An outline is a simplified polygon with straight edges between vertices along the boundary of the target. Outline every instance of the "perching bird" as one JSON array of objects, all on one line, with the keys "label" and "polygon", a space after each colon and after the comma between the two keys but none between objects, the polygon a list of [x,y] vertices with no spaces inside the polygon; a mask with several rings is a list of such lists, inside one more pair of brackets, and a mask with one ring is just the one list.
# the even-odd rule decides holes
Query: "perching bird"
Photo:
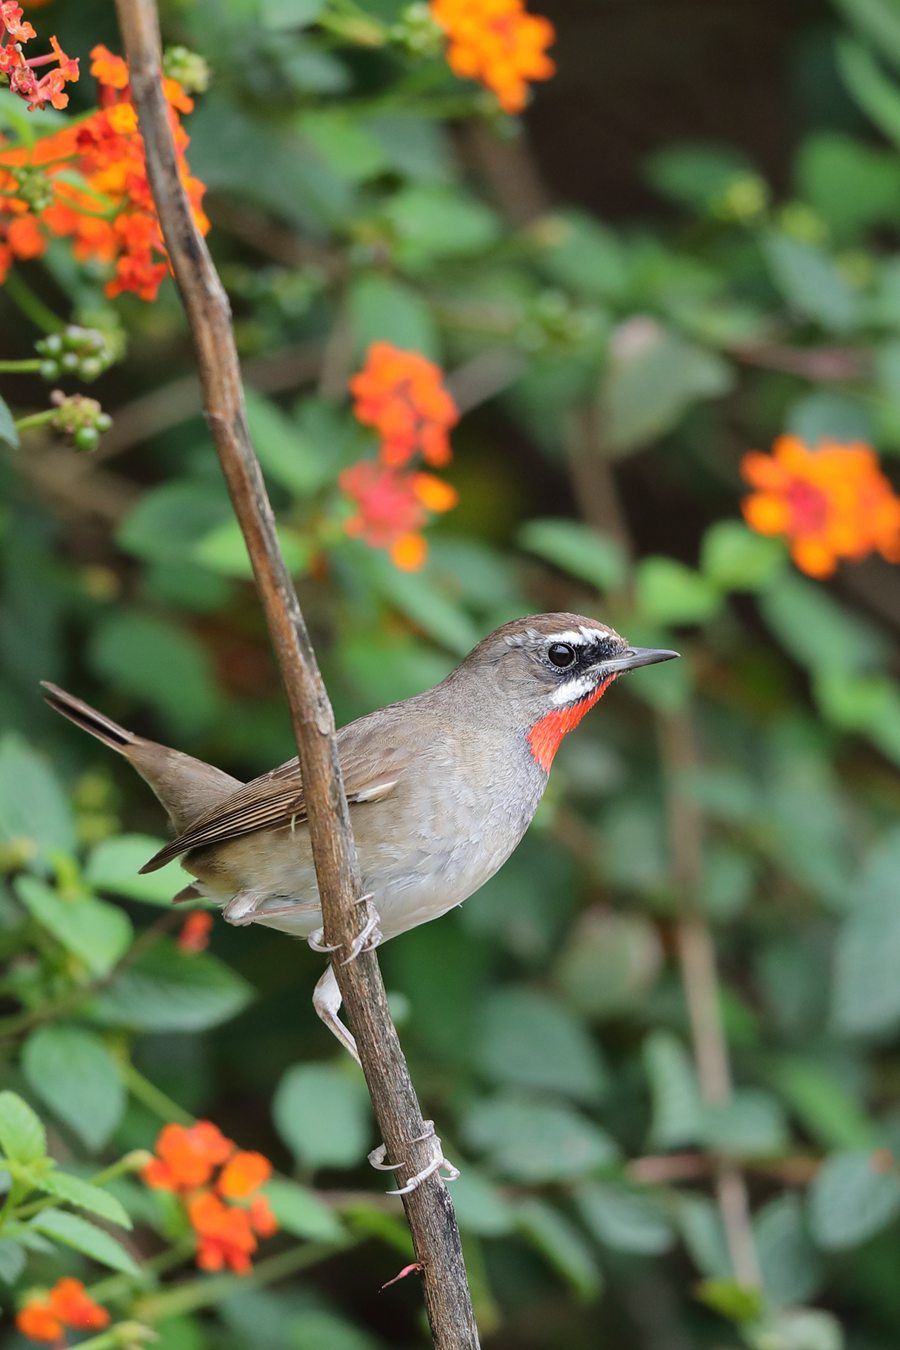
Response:
[{"label": "perching bird", "polygon": [[[634,648],[608,626],[577,614],[553,613],[513,620],[489,635],[436,687],[360,718],[337,733],[340,759],[365,892],[377,911],[378,927],[363,932],[352,953],[438,917],[471,896],[502,866],[523,837],[541,800],[559,744],[622,672],[678,656],[674,651]],[[53,708],[124,756],[149,784],[169,815],[177,835],[140,870],[152,871],[178,856],[197,882],[187,891],[214,898],[231,924],[259,923],[305,938],[322,951],[321,914],[306,820],[303,786],[296,758],[245,784],[207,763],[133,734],[56,686],[44,682],[45,698]],[[330,965],[316,986],[313,1002],[318,1015],[357,1059],[354,1038],[338,1017],[341,996]]]}]

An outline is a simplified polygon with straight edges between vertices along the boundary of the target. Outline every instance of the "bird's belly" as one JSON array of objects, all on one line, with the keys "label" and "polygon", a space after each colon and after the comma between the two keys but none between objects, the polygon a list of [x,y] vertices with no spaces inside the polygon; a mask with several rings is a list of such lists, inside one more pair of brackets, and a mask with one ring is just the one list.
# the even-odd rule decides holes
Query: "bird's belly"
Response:
[{"label": "bird's belly", "polygon": [[[445,913],[471,896],[503,865],[521,839],[533,815],[543,784],[536,782],[534,790],[501,808],[496,799],[485,808],[483,796],[466,801],[466,789],[424,800],[421,794],[413,806],[419,828],[411,832],[408,813],[399,812],[404,827],[397,838],[397,802],[371,803],[355,812],[353,821],[364,891],[372,896],[384,938],[393,937]],[[201,869],[199,857],[187,864],[198,873],[206,891],[223,904],[230,922],[257,923],[305,938],[323,924],[307,829],[271,831],[265,842],[257,832],[218,848]]]}]

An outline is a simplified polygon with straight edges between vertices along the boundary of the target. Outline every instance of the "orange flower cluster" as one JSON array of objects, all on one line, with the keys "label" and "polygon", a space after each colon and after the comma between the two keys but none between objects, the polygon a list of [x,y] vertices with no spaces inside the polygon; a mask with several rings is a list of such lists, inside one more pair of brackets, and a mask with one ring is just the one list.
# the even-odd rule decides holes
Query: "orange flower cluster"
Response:
[{"label": "orange flower cluster", "polygon": [[100,1331],[110,1323],[110,1313],[88,1295],[82,1282],[74,1278],[68,1277],[59,1280],[45,1296],[29,1297],[16,1316],[16,1326],[23,1336],[33,1341],[54,1343],[59,1346],[64,1344],[66,1328],[82,1331]]},{"label": "orange flower cluster", "polygon": [[795,436],[785,434],[775,441],[771,455],[751,451],[741,461],[742,475],[755,490],[741,505],[749,526],[762,535],[785,535],[790,542],[791,555],[797,567],[814,578],[831,576],[840,559],[859,561],[877,551],[889,561],[900,562],[900,499],[882,472],[875,452],[864,443],[841,444],[824,441],[813,450]]},{"label": "orange flower cluster", "polygon": [[555,28],[546,17],[527,14],[522,0],[431,0],[430,9],[432,16],[448,37],[447,61],[455,75],[480,81],[495,94],[501,107],[510,114],[521,112],[527,102],[529,81],[549,79],[554,73],[556,67],[545,51],[555,40]]},{"label": "orange flower cluster", "polygon": [[[90,116],[36,142],[33,146],[0,150],[0,284],[14,260],[40,256],[52,235],[71,239],[76,258],[113,265],[115,271],[105,290],[112,297],[127,291],[152,301],[169,270],[162,236],[147,177],[143,146],[130,96],[126,63],[102,46],[93,48],[91,71],[99,83],[99,108]],[[194,105],[177,82],[166,79],[164,87],[179,156],[181,174],[200,230],[207,231],[208,222],[201,208],[204,185],[190,175],[185,156],[188,139],[179,118]]]},{"label": "orange flower cluster", "polygon": [[379,462],[362,461],[341,472],[339,484],[356,508],[344,527],[350,535],[363,538],[372,546],[388,549],[396,566],[411,571],[422,566],[428,549],[421,533],[430,513],[449,511],[458,500],[455,490],[436,476],[407,468],[417,454],[429,465],[444,466],[451,458],[449,432],[458,420],[458,412],[438,366],[416,352],[404,351],[384,341],[370,346],[364,366],[350,381],[356,419],[379,432]]},{"label": "orange flower cluster", "polygon": [[204,951],[209,944],[209,936],[213,926],[213,916],[206,910],[196,910],[187,916],[177,938],[177,945],[183,951],[189,953],[198,953]]},{"label": "orange flower cluster", "polygon": [[144,1170],[143,1178],[150,1187],[179,1194],[185,1204],[187,1215],[197,1237],[197,1264],[202,1270],[217,1271],[226,1268],[240,1274],[248,1273],[260,1238],[277,1233],[277,1223],[266,1198],[257,1192],[271,1176],[271,1163],[260,1153],[240,1150],[210,1121],[199,1121],[188,1128],[174,1123],[164,1127],[157,1140],[154,1157]]},{"label": "orange flower cluster", "polygon": [[[79,74],[79,63],[77,59],[69,58],[61,48],[55,36],[50,37],[51,53],[38,57],[25,58],[22,46],[37,36],[31,22],[24,21],[21,5],[14,0],[0,0],[0,74],[7,77],[11,91],[28,102],[29,110],[33,111],[49,103],[56,109],[63,109],[68,105],[69,97],[64,88],[67,83],[77,81]],[[39,78],[34,72],[43,66],[54,66]]]}]

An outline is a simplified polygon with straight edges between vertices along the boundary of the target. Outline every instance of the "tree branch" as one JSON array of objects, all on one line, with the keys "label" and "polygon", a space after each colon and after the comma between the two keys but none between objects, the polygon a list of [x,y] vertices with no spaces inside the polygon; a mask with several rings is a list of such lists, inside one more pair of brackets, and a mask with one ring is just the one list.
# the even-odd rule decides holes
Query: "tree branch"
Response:
[{"label": "tree branch", "polygon": [[[206,246],[195,225],[180,179],[167,106],[162,89],[159,23],[155,0],[116,0],[155,205],[195,345],[206,416],[250,558],[290,708],[309,812],[309,827],[327,941],[347,950],[360,926],[360,876],[343,787],[332,712],[297,598],[277,543],[274,517],[249,433],[228,300]],[[356,1039],[374,1110],[390,1158],[404,1163],[396,1175],[402,1182],[425,1167],[431,1158],[422,1115],[391,1017],[376,955],[368,952],[345,966],[334,961],[334,970]],[[452,1202],[436,1173],[403,1199],[418,1261],[422,1263],[425,1298],[435,1345],[441,1350],[477,1350],[478,1340]]]}]

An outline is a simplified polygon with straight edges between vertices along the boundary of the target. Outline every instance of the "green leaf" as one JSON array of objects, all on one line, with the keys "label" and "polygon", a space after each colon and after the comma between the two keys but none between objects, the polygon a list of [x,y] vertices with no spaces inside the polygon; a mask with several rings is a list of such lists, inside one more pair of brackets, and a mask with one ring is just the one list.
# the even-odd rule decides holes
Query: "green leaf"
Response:
[{"label": "green leaf", "polygon": [[842,11],[846,19],[859,28],[862,34],[869,38],[875,47],[896,65],[900,66],[900,14],[892,0],[836,0],[837,8]]},{"label": "green leaf", "polygon": [[597,1103],[607,1085],[605,1070],[595,1044],[583,1026],[554,999],[536,990],[508,986],[491,994],[482,1010],[475,1060],[489,1082],[543,1090],[572,1097],[586,1104]]},{"label": "green leaf", "polygon": [[321,1201],[314,1192],[293,1182],[273,1178],[263,1189],[281,1229],[294,1236],[304,1238],[314,1242],[340,1242],[346,1235],[345,1229],[334,1211]]},{"label": "green leaf", "polygon": [[20,442],[18,433],[12,413],[6,402],[0,397],[0,444],[14,450],[19,448]]},{"label": "green leaf", "polygon": [[42,1173],[36,1184],[36,1188],[52,1195],[78,1208],[83,1209],[103,1219],[128,1229],[132,1228],[132,1221],[120,1201],[103,1188],[57,1168]]},{"label": "green leaf", "polygon": [[815,446],[823,439],[848,444],[855,441],[873,442],[874,426],[871,411],[864,397],[824,390],[818,390],[792,403],[787,414],[786,431],[797,436],[808,445]]},{"label": "green leaf", "polygon": [[781,1153],[788,1145],[788,1131],[782,1108],[774,1096],[760,1089],[742,1088],[736,1090],[728,1101],[720,1104],[707,1104],[703,1111],[702,1130],[703,1138],[710,1148],[726,1156],[742,1157],[767,1156]]},{"label": "green leaf", "polygon": [[776,1064],[770,1075],[789,1108],[809,1134],[827,1149],[853,1149],[876,1145],[876,1126],[840,1076],[826,1065],[792,1054]]},{"label": "green leaf", "polygon": [[396,235],[396,251],[400,262],[415,271],[438,259],[470,256],[482,252],[501,237],[501,225],[497,214],[482,202],[455,186],[417,184],[402,189],[391,198],[386,209],[387,218]]},{"label": "green leaf", "polygon": [[601,591],[616,590],[624,584],[627,566],[621,547],[615,541],[590,527],[573,521],[548,519],[531,521],[524,525],[518,535],[519,546]]},{"label": "green leaf", "polygon": [[761,1290],[746,1285],[733,1278],[704,1280],[697,1288],[695,1292],[698,1299],[724,1317],[740,1325],[757,1322],[763,1310],[763,1295]]},{"label": "green leaf", "polygon": [[660,1255],[669,1250],[675,1241],[674,1231],[659,1200],[652,1192],[617,1182],[592,1182],[580,1184],[574,1192],[574,1198],[584,1223],[599,1240],[614,1249],[640,1255]]},{"label": "green leaf", "polygon": [[663,962],[662,946],[655,925],[639,913],[621,913],[596,907],[582,914],[571,931],[555,964],[554,979],[564,991],[568,1003],[583,1015],[599,1020],[631,1011],[644,998],[655,981]]},{"label": "green leaf", "polygon": [[666,1149],[694,1143],[700,1138],[703,1108],[695,1071],[689,1055],[679,1040],[671,1033],[662,1030],[651,1033],[646,1039],[643,1046],[644,1066],[650,1082],[653,1106],[650,1142],[653,1147]]},{"label": "green leaf", "polygon": [[10,1286],[16,1283],[25,1267],[26,1261],[26,1252],[18,1242],[3,1237],[0,1241],[0,1282]]},{"label": "green leaf", "polygon": [[777,540],[760,536],[739,521],[723,520],[712,525],[704,535],[701,552],[701,568],[706,578],[721,591],[755,591],[766,587],[782,574],[785,568],[786,556],[783,544]]},{"label": "green leaf", "polygon": [[102,1038],[95,1033],[76,1026],[59,1024],[40,1027],[29,1036],[23,1049],[22,1066],[28,1083],[45,1104],[65,1123],[73,1129],[90,1150],[96,1151],[105,1144],[121,1119],[125,1107],[126,1097],[117,1063]]},{"label": "green leaf", "polygon": [[26,1165],[41,1160],[46,1155],[46,1134],[40,1119],[28,1104],[19,1096],[11,1091],[0,1091],[0,1148],[9,1161]]},{"label": "green leaf", "polygon": [[95,846],[88,857],[84,873],[85,880],[96,889],[109,891],[129,899],[168,907],[176,894],[185,886],[185,875],[178,862],[174,861],[151,873],[141,875],[139,870],[162,845],[163,841],[155,837],[137,834],[110,836]]},{"label": "green leaf", "polygon": [[754,1235],[766,1293],[770,1302],[776,1306],[804,1303],[817,1292],[822,1276],[821,1263],[806,1229],[802,1202],[796,1194],[785,1194],[769,1202],[757,1212],[754,1222]]},{"label": "green leaf", "polygon": [[700,624],[711,618],[720,606],[721,596],[709,580],[684,564],[672,559],[661,557],[648,557],[638,564],[636,578],[638,603],[643,617],[653,622],[672,624]]},{"label": "green leaf", "polygon": [[210,724],[217,717],[221,702],[210,657],[199,639],[177,624],[148,613],[119,609],[110,613],[94,628],[89,646],[89,660],[96,674],[119,689],[146,702],[160,713],[176,734],[191,733]]},{"label": "green leaf", "polygon": [[512,1179],[527,1182],[563,1180],[584,1175],[616,1161],[619,1150],[613,1139],[595,1124],[572,1109],[555,1103],[511,1094],[504,1094],[481,1100],[469,1108],[463,1120],[463,1134],[471,1146],[487,1156],[497,1172]]},{"label": "green leaf", "polygon": [[304,28],[315,22],[325,6],[326,0],[260,0],[260,19],[263,27],[272,30],[280,31]]},{"label": "green leaf", "polygon": [[513,1206],[498,1187],[474,1166],[467,1163],[460,1176],[453,1183],[452,1196],[457,1218],[461,1229],[485,1237],[494,1237],[506,1235],[512,1231],[514,1224]]},{"label": "green leaf", "polygon": [[106,976],[128,949],[133,937],[133,928],[127,915],[115,905],[97,899],[85,891],[62,895],[37,878],[21,875],[15,882],[15,893],[34,919],[83,962],[94,975]]},{"label": "green leaf", "polygon": [[0,738],[0,843],[20,843],[28,840],[38,861],[49,864],[56,853],[73,853],[76,846],[75,830],[67,799],[55,775],[45,760],[33,751],[17,736],[9,734]]},{"label": "green leaf", "polygon": [[116,1239],[103,1230],[79,1216],[55,1209],[48,1209],[41,1212],[31,1220],[31,1226],[40,1233],[110,1268],[129,1275],[139,1275],[139,1268],[129,1254]]},{"label": "green leaf", "polygon": [[184,563],[190,559],[196,540],[230,517],[231,511],[225,488],[218,489],[207,483],[175,481],[147,490],[118,529],[116,536],[119,546],[139,558]]},{"label": "green leaf", "polygon": [[857,1034],[879,1033],[894,1028],[900,1018],[900,981],[897,976],[900,960],[900,902],[894,881],[890,888],[868,898],[844,921],[836,943],[833,1001],[835,1022],[842,1031]]},{"label": "green leaf", "polygon": [[771,231],[763,240],[764,254],[774,281],[789,306],[803,317],[815,321],[827,331],[843,335],[853,331],[859,324],[861,311],[860,296],[843,277],[834,262],[823,252],[811,244],[800,241],[786,234]]},{"label": "green leaf", "polygon": [[731,148],[699,145],[678,145],[667,147],[651,156],[647,162],[645,171],[648,181],[657,191],[681,205],[705,211],[716,205],[736,180],[745,178],[753,172],[752,165],[740,152]]},{"label": "green leaf", "polygon": [[583,1301],[591,1301],[599,1294],[603,1285],[602,1275],[590,1246],[578,1228],[556,1207],[544,1200],[533,1197],[520,1202],[515,1211],[518,1228]]},{"label": "green leaf", "polygon": [[382,142],[351,112],[335,108],[315,110],[303,113],[296,124],[302,136],[322,158],[333,173],[351,183],[363,183],[383,173],[390,163]]},{"label": "green leaf", "polygon": [[621,297],[626,285],[626,256],[615,235],[589,214],[571,210],[543,217],[531,230],[541,250],[538,256],[539,263],[552,279],[579,294],[598,301]]},{"label": "green leaf", "polygon": [[847,1343],[841,1326],[833,1315],[822,1310],[805,1308],[787,1308],[779,1311],[772,1317],[766,1317],[753,1328],[752,1336],[748,1343],[755,1350],[846,1350]]},{"label": "green leaf", "polygon": [[733,376],[730,367],[719,357],[665,329],[654,320],[638,317],[621,326],[614,337],[608,362],[599,390],[600,416],[605,445],[611,453],[621,455],[646,446],[674,428],[697,401],[721,396],[731,387]]},{"label": "green leaf", "polygon": [[[236,520],[229,520],[214,529],[196,542],[192,556],[196,561],[216,573],[241,580],[252,580],[253,572],[241,529]],[[286,529],[279,529],[278,534],[279,544],[287,569],[294,576],[301,575],[307,570],[312,554],[311,546],[295,533]]]},{"label": "green leaf", "polygon": [[481,635],[466,612],[453,601],[430,573],[399,571],[383,554],[367,548],[364,554],[354,549],[354,558],[358,559],[380,594],[403,614],[449,650],[461,656],[469,652]]},{"label": "green leaf", "polygon": [[360,1077],[328,1065],[295,1065],[283,1075],[276,1090],[273,1102],[273,1118],[280,1135],[302,1165],[315,1169],[323,1167],[349,1167],[357,1164],[365,1155],[371,1132],[371,1117],[368,1097]]},{"label": "green leaf", "polygon": [[229,1020],[243,1009],[253,997],[253,989],[243,978],[208,953],[183,953],[172,941],[161,941],[118,974],[114,982],[85,1009],[94,1019],[106,1025],[129,1027],[136,1030],[184,1033],[206,1030]]},{"label": "green leaf", "polygon": [[882,668],[887,656],[887,646],[880,633],[836,603],[817,585],[788,572],[777,585],[760,594],[759,603],[765,621],[788,652],[803,665],[815,670],[821,667],[856,672]]},{"label": "green leaf", "polygon": [[796,167],[800,195],[827,224],[832,234],[842,240],[852,240],[868,227],[895,219],[900,209],[900,171],[895,154],[841,133],[819,132],[804,139],[799,148]]},{"label": "green leaf", "polygon": [[700,1272],[712,1279],[724,1279],[729,1275],[731,1268],[726,1237],[717,1204],[707,1197],[682,1191],[676,1195],[675,1220],[689,1254]]},{"label": "green leaf", "polygon": [[813,1236],[819,1245],[827,1250],[840,1249],[856,1246],[884,1228],[900,1214],[900,1180],[893,1158],[882,1149],[839,1153],[830,1157],[814,1179],[808,1198],[810,1222]]},{"label": "green leaf", "polygon": [[848,38],[838,39],[837,47],[838,67],[843,80],[852,95],[871,121],[889,138],[900,145],[900,89],[884,72],[883,68],[869,50],[861,44]]},{"label": "green leaf", "polygon": [[248,419],[252,438],[264,471],[272,479],[297,497],[305,498],[322,486],[329,475],[332,466],[327,447],[317,446],[303,431],[298,422],[283,412],[276,404],[249,390],[246,397]]},{"label": "green leaf", "polygon": [[427,303],[413,288],[389,276],[374,272],[366,272],[352,283],[348,299],[350,320],[353,332],[355,349],[361,358],[370,345],[377,341],[389,341],[401,349],[416,351],[433,360],[440,360],[440,341],[437,327]]}]

